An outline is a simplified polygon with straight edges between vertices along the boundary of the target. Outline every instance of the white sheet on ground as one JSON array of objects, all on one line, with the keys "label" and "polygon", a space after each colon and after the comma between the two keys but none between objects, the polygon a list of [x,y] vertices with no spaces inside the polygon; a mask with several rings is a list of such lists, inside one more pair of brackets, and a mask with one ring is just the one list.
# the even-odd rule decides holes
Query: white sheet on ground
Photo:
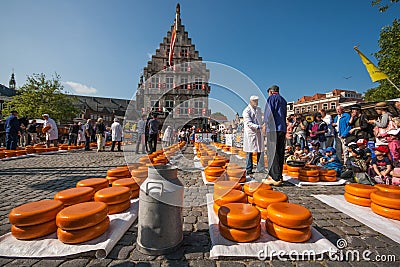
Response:
[{"label": "white sheet on ground", "polygon": [[305,182],[301,181],[298,179],[284,174],[283,177],[283,181],[286,181],[294,185],[299,187],[307,185],[312,186],[318,186],[320,185],[327,186],[342,185],[346,183],[346,180],[342,179],[340,179],[334,182],[321,182],[323,181],[317,182]]},{"label": "white sheet on ground", "polygon": [[374,213],[369,207],[365,207],[353,204],[346,201],[343,195],[325,195],[313,195],[314,197],[332,207],[346,214],[376,231],[382,234],[399,243],[400,243],[400,221],[387,218]]},{"label": "white sheet on ground", "polygon": [[80,244],[70,245],[60,242],[57,238],[56,233],[34,240],[26,241],[18,240],[8,233],[0,237],[0,256],[9,257],[23,257],[21,258],[32,257],[42,258],[49,257],[59,257],[77,254],[85,252],[94,251],[97,258],[105,258],[115,245],[136,220],[138,216],[138,210],[139,204],[138,199],[131,200],[131,208],[124,213],[109,215],[110,221],[110,225],[108,230],[104,234],[97,238]]},{"label": "white sheet on ground", "polygon": [[219,257],[264,257],[269,259],[273,256],[277,256],[277,253],[282,253],[281,256],[288,256],[289,254],[293,257],[297,255],[301,256],[306,255],[311,251],[317,256],[327,252],[336,252],[337,248],[329,241],[319,233],[316,229],[312,228],[312,235],[309,241],[302,243],[292,243],[279,240],[269,235],[265,229],[265,221],[261,222],[261,237],[255,241],[248,243],[239,243],[228,240],[221,236],[218,226],[219,220],[213,209],[213,198],[212,194],[207,194],[207,207],[208,213],[209,229],[212,246],[210,253],[210,258],[215,259]]}]

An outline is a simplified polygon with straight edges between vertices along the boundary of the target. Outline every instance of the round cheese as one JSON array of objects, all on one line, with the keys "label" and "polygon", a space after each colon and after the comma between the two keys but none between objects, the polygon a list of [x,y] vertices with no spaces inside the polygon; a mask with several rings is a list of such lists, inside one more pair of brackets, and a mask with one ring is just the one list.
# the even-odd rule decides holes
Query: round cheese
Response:
[{"label": "round cheese", "polygon": [[385,192],[378,190],[379,191],[372,192],[370,196],[372,202],[381,206],[393,209],[400,209],[400,194]]},{"label": "round cheese", "polygon": [[99,223],[104,220],[107,216],[108,212],[108,208],[106,203],[101,202],[86,202],[70,206],[64,209],[57,214],[56,221],[57,226],[65,230],[77,230],[87,228],[95,225]]},{"label": "round cheese", "polygon": [[241,191],[232,189],[233,190],[228,191],[228,192],[224,190],[218,191],[214,191],[214,202],[218,204],[217,205],[221,206],[225,204],[232,203],[246,203],[247,201],[247,197],[245,193]]},{"label": "round cheese", "polygon": [[240,203],[229,203],[224,205],[219,208],[218,215],[220,222],[226,226],[237,229],[248,229],[257,227],[261,221],[261,216],[259,210],[250,204]]},{"label": "round cheese", "polygon": [[313,177],[319,176],[319,171],[317,170],[301,169],[299,171],[299,175],[302,176],[310,177],[311,176],[315,176]]},{"label": "round cheese", "polygon": [[115,214],[123,212],[130,208],[130,200],[128,200],[121,203],[115,204],[109,204],[108,207],[109,211],[108,214]]},{"label": "round cheese", "polygon": [[319,176],[305,176],[299,175],[298,178],[300,181],[309,182],[318,182],[319,180]]},{"label": "round cheese", "polygon": [[146,167],[138,167],[138,169],[135,169],[131,171],[131,175],[134,177],[139,178],[147,178],[148,174],[148,168]]},{"label": "round cheese", "polygon": [[[262,219],[266,220],[268,218],[267,209],[259,207],[260,206],[254,206],[260,211],[261,217]],[[253,202],[254,204],[254,199]]]},{"label": "round cheese", "polygon": [[94,198],[94,200],[99,202],[103,202],[107,204],[116,204],[124,202],[130,199],[131,191],[129,188],[125,187],[111,187],[103,189],[102,189],[95,193]]},{"label": "round cheese", "polygon": [[250,242],[255,240],[259,238],[261,234],[261,227],[260,223],[257,227],[248,229],[237,229],[228,227],[224,225],[220,222],[219,225],[219,230],[221,235],[225,238],[232,241],[237,242]]},{"label": "round cheese", "polygon": [[323,175],[321,176],[320,174],[319,179],[320,181],[329,182],[333,182],[337,181],[336,175],[334,176],[329,176]]},{"label": "round cheese", "polygon": [[55,219],[58,212],[62,210],[64,205],[61,201],[55,200],[42,200],[40,201],[27,203],[17,207],[11,210],[9,214],[9,219],[10,223],[16,226],[27,226],[36,225],[51,221]]},{"label": "round cheese", "polygon": [[114,187],[122,186],[130,188],[133,191],[138,190],[140,187],[137,183],[133,178],[122,178],[124,179],[119,179],[113,182],[112,185]]},{"label": "round cheese", "polygon": [[128,168],[112,168],[107,171],[107,176],[112,177],[130,177],[131,175],[131,174]]},{"label": "round cheese", "polygon": [[337,173],[335,170],[327,169],[320,169],[319,171],[319,175],[322,176],[332,176],[336,177]]},{"label": "round cheese", "polygon": [[208,163],[208,166],[215,167],[221,167],[225,166],[226,162],[225,160],[219,159],[212,159],[214,160],[210,160]]},{"label": "round cheese", "polygon": [[266,220],[266,229],[268,233],[278,239],[289,242],[298,243],[305,242],[309,240],[311,236],[311,227],[309,226],[304,228],[294,229],[283,227],[276,224],[275,224],[269,220]]},{"label": "round cheese", "polygon": [[253,199],[255,204],[260,207],[264,208],[268,208],[268,207],[271,203],[282,202],[287,202],[288,200],[287,196],[283,193],[277,191],[269,190],[257,190],[253,195]]},{"label": "round cheese", "polygon": [[344,189],[346,190],[344,191],[352,195],[364,198],[370,198],[370,194],[373,192],[379,190],[373,186],[369,185],[353,183],[354,184],[346,184]]},{"label": "round cheese", "polygon": [[229,168],[228,170],[227,168],[227,173],[228,177],[236,177],[241,178],[244,174],[245,176],[245,169],[241,169]]},{"label": "round cheese", "polygon": [[109,183],[107,179],[103,178],[88,178],[90,179],[86,179],[79,181],[76,185],[76,187],[91,187],[95,190],[93,191],[96,192],[101,189],[109,187]]},{"label": "round cheese", "polygon": [[94,189],[91,187],[75,187],[77,188],[72,188],[60,191],[54,195],[54,199],[63,202],[65,206],[68,206],[84,202],[87,202],[92,200],[94,193]]},{"label": "round cheese", "polygon": [[369,207],[371,203],[371,199],[370,198],[366,198],[360,197],[350,194],[346,192],[345,191],[344,196],[346,200],[347,201],[353,204],[363,206]]},{"label": "round cheese", "polygon": [[241,190],[242,188],[242,187],[238,182],[232,181],[219,181],[214,184],[214,190],[228,190],[228,191],[232,189]]},{"label": "round cheese", "polygon": [[286,169],[290,172],[300,172],[298,171],[302,168],[300,167],[296,167],[287,165]]},{"label": "round cheese", "polygon": [[280,226],[291,228],[296,228],[294,229],[309,227],[312,223],[313,219],[311,213],[308,209],[303,206],[297,204],[291,203],[284,202],[280,203],[273,203],[268,206],[267,211],[267,216],[270,221]]},{"label": "round cheese", "polygon": [[393,193],[400,194],[400,186],[392,185],[381,184],[377,184],[373,187],[375,187],[379,190],[381,191]]},{"label": "round cheese", "polygon": [[209,166],[204,169],[204,173],[207,175],[214,176],[221,176],[225,171],[225,169],[221,167],[211,167]]},{"label": "round cheese", "polygon": [[109,227],[110,221],[108,217],[107,217],[99,223],[93,226],[84,229],[76,230],[64,230],[60,228],[58,228],[57,232],[57,236],[60,241],[67,244],[76,244],[88,241],[98,237],[105,233]]},{"label": "round cheese", "polygon": [[55,219],[53,220],[40,224],[29,226],[19,226],[12,225],[11,230],[11,234],[16,238],[22,240],[28,240],[37,238],[45,236],[53,233],[57,231],[56,221]]},{"label": "round cheese", "polygon": [[272,190],[272,187],[269,185],[263,183],[252,181],[253,182],[249,182],[245,184],[244,184],[243,188],[245,193],[250,196],[253,196],[254,193],[259,190]]},{"label": "round cheese", "polygon": [[373,202],[371,202],[371,210],[375,213],[384,217],[391,219],[400,220],[400,210],[398,209],[386,208],[388,207],[381,206]]},{"label": "round cheese", "polygon": [[299,172],[288,171],[288,173],[287,171],[288,176],[295,178],[298,178],[299,176]]}]

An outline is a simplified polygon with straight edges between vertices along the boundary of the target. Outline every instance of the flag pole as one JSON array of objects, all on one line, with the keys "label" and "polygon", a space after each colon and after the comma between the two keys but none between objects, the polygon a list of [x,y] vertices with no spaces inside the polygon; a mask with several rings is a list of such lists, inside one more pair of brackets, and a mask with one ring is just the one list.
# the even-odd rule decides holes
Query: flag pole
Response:
[{"label": "flag pole", "polygon": [[388,77],[387,79],[399,92],[400,90],[400,88],[395,85]]}]

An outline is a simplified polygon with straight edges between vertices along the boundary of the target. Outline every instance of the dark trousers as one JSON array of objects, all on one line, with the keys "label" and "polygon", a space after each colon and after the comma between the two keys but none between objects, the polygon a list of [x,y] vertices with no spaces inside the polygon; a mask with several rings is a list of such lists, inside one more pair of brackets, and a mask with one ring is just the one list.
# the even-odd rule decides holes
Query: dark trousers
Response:
[{"label": "dark trousers", "polygon": [[146,152],[149,152],[150,151],[148,141],[149,143],[149,135],[147,134],[145,134],[145,148]]},{"label": "dark trousers", "polygon": [[90,148],[90,143],[91,139],[90,141],[90,136],[86,136],[85,134],[85,140],[86,138],[85,145],[85,150],[89,150]]},{"label": "dark trousers", "polygon": [[74,144],[72,145],[77,145],[77,134],[75,133],[71,133],[69,134],[68,145]]},{"label": "dark trousers", "polygon": [[18,134],[16,133],[6,133],[6,149],[9,150],[16,150],[17,146],[18,138]]},{"label": "dark trousers", "polygon": [[[247,174],[251,174],[253,171],[253,156],[252,158],[253,153],[251,152],[247,152],[246,155],[246,172]],[[257,155],[257,164],[259,164],[260,156],[261,156],[261,152],[258,152]]]},{"label": "dark trousers", "polygon": [[276,181],[282,180],[282,174],[284,161],[285,143],[285,137],[286,133],[278,131],[279,132],[267,132],[267,151],[268,165],[269,175]]},{"label": "dark trousers", "polygon": [[156,133],[152,134],[150,134],[149,137],[149,141],[150,153],[152,153],[156,151],[157,144],[158,134]]},{"label": "dark trousers", "polygon": [[118,144],[118,151],[121,151],[121,141],[112,141],[111,151],[114,151],[115,145],[117,142]]}]

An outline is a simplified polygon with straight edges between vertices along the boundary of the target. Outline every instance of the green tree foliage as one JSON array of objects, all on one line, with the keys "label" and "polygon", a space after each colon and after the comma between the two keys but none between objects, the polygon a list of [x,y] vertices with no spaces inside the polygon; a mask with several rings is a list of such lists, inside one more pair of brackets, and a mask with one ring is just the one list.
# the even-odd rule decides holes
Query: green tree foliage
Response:
[{"label": "green tree foliage", "polygon": [[220,112],[214,112],[216,113],[212,113],[211,116],[226,116]]},{"label": "green tree foliage", "polygon": [[66,94],[60,81],[60,76],[56,74],[52,79],[47,80],[44,73],[40,74],[33,74],[32,76],[28,76],[25,84],[18,89],[17,94],[11,101],[6,102],[6,106],[3,110],[3,115],[8,116],[11,110],[15,110],[19,112],[19,116],[25,116],[30,119],[35,118],[41,118],[42,114],[47,113],[54,119],[57,121],[71,121],[79,111],[72,106],[76,100],[75,97]]},{"label": "green tree foliage", "polygon": [[[373,55],[379,60],[378,66],[380,70],[387,74],[392,82],[398,86],[400,86],[400,19],[395,19],[392,25],[386,26],[381,30],[379,42],[380,50]],[[389,81],[385,80],[379,81],[380,85],[376,88],[372,88],[368,90],[365,95],[365,100],[370,101],[381,101],[394,98],[400,97],[400,92],[391,85]]]},{"label": "green tree foliage", "polygon": [[390,4],[397,3],[400,1],[398,0],[375,0],[373,1],[372,2],[372,6],[377,6],[380,12],[384,12],[389,8]]}]

